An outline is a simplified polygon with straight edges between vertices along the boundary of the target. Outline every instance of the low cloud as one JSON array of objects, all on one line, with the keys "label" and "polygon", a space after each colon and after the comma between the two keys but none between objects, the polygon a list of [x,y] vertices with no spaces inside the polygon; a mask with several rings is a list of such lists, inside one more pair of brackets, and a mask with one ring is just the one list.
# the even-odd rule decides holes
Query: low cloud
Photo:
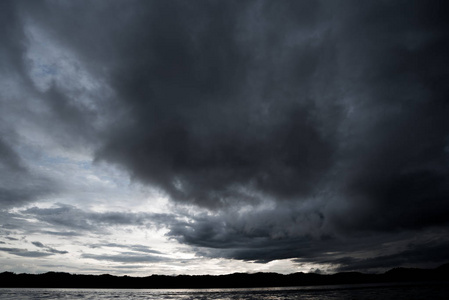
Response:
[{"label": "low cloud", "polygon": [[101,255],[84,253],[80,256],[83,258],[92,259],[102,261],[109,261],[123,263],[151,263],[156,262],[167,261],[167,258],[151,255],[144,255],[133,253],[127,253],[111,255],[107,254]]},{"label": "low cloud", "polygon": [[0,251],[6,252],[10,254],[17,255],[15,256],[30,257],[36,258],[39,257],[45,257],[53,255],[52,253],[35,251],[30,251],[26,249],[14,248],[10,248],[0,247]]},{"label": "low cloud", "polygon": [[58,236],[63,236],[70,237],[79,236],[82,234],[72,231],[42,231],[43,234],[46,234]]},{"label": "low cloud", "polygon": [[42,248],[51,253],[58,254],[66,254],[69,252],[67,251],[61,251],[45,245],[40,242],[36,241],[31,243],[37,247]]},{"label": "low cloud", "polygon": [[[85,231],[107,231],[108,226],[158,226],[172,223],[173,216],[168,214],[148,213],[109,212],[99,213],[85,211],[71,205],[60,204],[51,208],[43,208],[33,207],[20,212],[26,216],[33,217],[43,222],[57,226],[61,226],[70,230]],[[73,231],[63,232],[63,235],[73,235]]]},{"label": "low cloud", "polygon": [[447,262],[447,254],[449,250],[449,242],[445,240],[439,243],[435,243],[435,242],[417,245],[412,243],[408,245],[406,250],[390,255],[381,255],[374,257],[360,259],[348,256],[324,262],[339,266],[336,270],[341,271],[383,269],[391,268],[391,266],[413,266],[417,267],[421,266],[425,267],[428,266],[437,267],[443,262]]},{"label": "low cloud", "polygon": [[42,243],[38,242],[33,242],[31,243],[37,247],[44,248],[45,247]]},{"label": "low cloud", "polygon": [[102,248],[106,247],[123,248],[128,249],[132,251],[139,252],[157,254],[162,254],[161,252],[150,248],[150,247],[143,245],[134,245],[111,243],[103,243],[105,244],[97,243],[99,244],[93,244],[88,246],[91,248]]}]

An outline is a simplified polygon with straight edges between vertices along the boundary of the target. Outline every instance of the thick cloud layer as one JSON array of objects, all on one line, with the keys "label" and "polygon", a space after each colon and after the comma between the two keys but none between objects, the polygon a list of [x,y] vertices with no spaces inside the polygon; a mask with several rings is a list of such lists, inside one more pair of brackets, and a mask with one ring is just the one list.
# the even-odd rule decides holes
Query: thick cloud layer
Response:
[{"label": "thick cloud layer", "polygon": [[[443,259],[448,239],[434,240],[440,231],[447,232],[449,207],[449,105],[448,101],[449,27],[445,1],[342,1],[337,3],[314,1],[96,1],[90,5],[74,1],[4,2],[2,10],[7,18],[0,18],[11,29],[0,31],[2,42],[2,77],[12,69],[32,96],[40,98],[45,111],[37,113],[49,119],[33,119],[66,149],[88,149],[96,160],[123,167],[134,180],[157,189],[177,204],[185,219],[165,216],[157,220],[169,229],[167,236],[195,247],[200,255],[265,262],[285,258],[333,263],[349,269],[351,264],[362,268],[381,267],[380,258],[393,264],[434,262],[430,257]],[[0,187],[1,205],[22,204],[59,189],[48,189],[21,165],[20,142],[2,138],[0,142],[0,175],[24,174],[20,180],[33,183],[18,190],[14,184]],[[64,221],[69,229],[89,230],[89,218],[112,224],[146,223],[134,215],[91,214],[88,219],[56,218],[62,213],[86,215],[83,211],[65,205],[54,215],[46,215],[51,209],[32,208],[26,211],[55,224]],[[374,245],[396,241],[411,245],[414,235],[420,240],[415,248],[396,247],[396,253],[364,253],[373,257],[342,256],[344,251],[353,255]],[[85,254],[91,258],[116,261],[144,262],[150,256],[102,256]],[[41,57],[39,38],[66,51],[62,60],[56,52]],[[46,64],[45,59],[56,62],[56,74]],[[43,73],[38,76],[27,75],[30,68]],[[95,79],[95,87],[75,82],[89,82]],[[17,130],[9,121],[6,132]],[[428,247],[427,257],[416,254]],[[15,115],[20,119],[29,115],[21,112]],[[82,73],[75,60],[90,74]],[[326,257],[328,251],[341,254]],[[31,103],[22,106],[31,111]]]},{"label": "thick cloud layer", "polygon": [[[136,16],[132,21],[137,30],[128,31],[124,49],[118,47],[119,56],[128,56],[130,49],[135,52],[132,60],[123,65],[112,74],[114,85],[130,111],[131,123],[106,138],[107,142],[98,154],[98,158],[126,166],[136,178],[158,186],[175,200],[212,208],[243,201],[254,201],[253,191],[284,198],[292,198],[309,194],[330,163],[333,152],[332,146],[318,130],[321,116],[312,116],[313,105],[306,90],[312,83],[312,73],[319,65],[319,58],[326,45],[301,47],[302,54],[293,63],[288,59],[290,54],[277,58],[276,50],[295,51],[283,41],[267,55],[259,54],[256,46],[250,42],[255,25],[245,23],[250,9],[245,5],[212,2],[203,7],[177,5],[173,3],[150,7],[151,16]],[[267,95],[259,89],[262,85],[272,85]],[[318,8],[306,6],[309,11],[300,11],[302,15],[312,13]],[[273,31],[283,30],[283,24],[273,24]],[[275,74],[263,74],[270,70]],[[276,64],[272,59],[280,59]]]}]

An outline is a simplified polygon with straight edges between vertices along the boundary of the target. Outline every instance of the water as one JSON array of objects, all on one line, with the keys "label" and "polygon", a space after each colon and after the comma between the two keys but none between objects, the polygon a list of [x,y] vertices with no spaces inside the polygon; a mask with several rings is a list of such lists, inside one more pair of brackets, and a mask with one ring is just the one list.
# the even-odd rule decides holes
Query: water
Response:
[{"label": "water", "polygon": [[127,299],[134,300],[144,299],[148,300],[157,299],[191,300],[198,299],[232,300],[237,299],[256,299],[269,300],[292,299],[312,300],[319,299],[331,299],[335,300],[342,299],[392,299],[396,300],[407,299],[449,299],[449,284],[445,284],[393,285],[372,284],[368,285],[342,285],[311,287],[267,288],[233,289],[114,289],[67,289],[45,288],[31,288],[27,289],[17,288],[0,288],[0,299],[28,300],[35,299],[82,299],[101,300],[112,299],[123,300]]}]

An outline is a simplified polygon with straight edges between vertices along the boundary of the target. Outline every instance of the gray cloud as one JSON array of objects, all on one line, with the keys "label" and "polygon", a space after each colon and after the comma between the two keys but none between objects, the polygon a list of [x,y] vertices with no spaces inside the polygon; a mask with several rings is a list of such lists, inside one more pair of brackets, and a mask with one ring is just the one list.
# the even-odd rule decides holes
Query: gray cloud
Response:
[{"label": "gray cloud", "polygon": [[[10,103],[2,99],[2,118],[14,111],[15,119],[28,120],[51,135],[56,144],[69,149],[89,148],[94,154],[96,162],[106,162],[123,167],[134,180],[158,189],[181,207],[194,207],[206,213],[193,213],[187,209],[182,221],[171,214],[91,213],[68,205],[45,209],[34,207],[21,212],[49,224],[66,228],[62,233],[98,230],[106,225],[163,226],[169,228],[168,236],[196,248],[199,254],[264,262],[284,258],[329,261],[350,269],[350,264],[362,267],[381,265],[381,257],[393,265],[429,261],[436,249],[445,249],[445,240],[429,245],[421,242],[423,257],[419,257],[411,250],[395,249],[396,253],[386,255],[370,253],[378,258],[324,257],[326,251],[355,253],[378,242],[411,241],[413,237],[435,237],[432,227],[447,231],[449,207],[448,139],[449,135],[448,73],[445,67],[449,64],[449,24],[445,13],[448,3],[418,1],[412,2],[348,1],[337,3],[314,1],[212,1],[202,2],[168,1],[96,1],[93,9],[80,2],[2,2],[1,51],[1,74],[15,74],[27,92],[41,99],[42,113],[32,112],[29,103],[20,102],[19,109],[13,110]],[[42,93],[36,86],[22,57],[33,49],[26,29],[46,32],[49,40],[71,51],[94,78],[101,78],[113,92],[83,93],[83,87],[67,87],[68,77],[52,75],[50,87]],[[9,179],[0,188],[0,204],[4,207],[26,204],[58,189],[58,185],[30,172],[24,163],[20,137],[15,140],[16,122],[1,121],[7,135],[0,140],[0,177]],[[124,261],[125,257],[91,256],[96,259]],[[88,106],[79,95],[91,99]]]},{"label": "gray cloud", "polygon": [[48,247],[46,248],[48,252],[56,254],[66,254],[70,252],[63,250],[59,250],[52,248]]},{"label": "gray cloud", "polygon": [[72,231],[42,231],[42,233],[51,235],[62,236],[74,237],[75,236],[79,236],[82,234]]},{"label": "gray cloud", "polygon": [[132,266],[126,265],[122,265],[112,266],[112,268],[121,269],[128,269],[132,270],[142,268],[148,267],[145,265],[137,265],[133,264]]},{"label": "gray cloud", "polygon": [[[139,60],[122,66],[114,78],[119,93],[130,111],[133,122],[109,136],[104,147],[97,154],[98,159],[118,163],[128,168],[134,177],[159,187],[175,200],[212,208],[230,205],[243,201],[257,202],[254,191],[285,199],[309,195],[330,166],[334,151],[331,140],[326,140],[319,127],[322,120],[312,97],[315,90],[312,74],[323,67],[319,57],[326,56],[332,45],[327,45],[322,37],[317,37],[313,46],[307,41],[294,47],[288,46],[291,38],[278,38],[275,48],[265,55],[253,52],[256,48],[247,41],[255,38],[258,43],[268,43],[279,31],[288,30],[287,24],[280,23],[268,24],[270,33],[267,37],[253,37],[256,24],[247,24],[244,19],[254,8],[246,4],[212,2],[205,6],[190,5],[185,9],[180,3],[167,5],[153,4],[159,13],[150,15],[148,27],[153,28],[149,33],[138,30],[141,26],[146,27],[146,18],[138,16],[134,21],[139,27],[129,32],[130,37],[125,49],[117,48],[118,53],[125,53],[130,48],[139,51]],[[289,2],[279,10],[295,10],[298,18],[319,14],[319,5],[295,4]],[[267,7],[259,16],[263,21],[271,15]],[[257,90],[262,85],[271,85],[270,91],[266,93]],[[274,57],[280,49],[285,49],[284,57]],[[150,49],[139,48],[142,40]],[[124,78],[121,74],[134,74]],[[294,55],[298,51],[302,55]]]},{"label": "gray cloud", "polygon": [[0,184],[0,202],[3,208],[14,206],[18,206],[48,193],[49,189],[47,188],[48,180],[44,177],[41,178],[30,172],[23,163],[16,151],[4,138],[0,138],[0,174],[2,181]]},{"label": "gray cloud", "polygon": [[[10,5],[8,0],[1,3],[0,19],[2,19],[0,38],[2,42],[2,46],[0,46],[0,76],[5,83],[5,86],[2,85],[0,95],[0,106],[1,116],[0,125],[2,128],[0,132],[2,136],[0,139],[0,176],[2,179],[0,183],[0,202],[1,208],[20,206],[28,202],[38,199],[56,189],[50,189],[50,180],[43,175],[34,174],[22,159],[19,152],[20,146],[20,139],[14,127],[9,121],[14,120],[12,110],[15,110],[21,104],[10,105],[11,101],[18,103],[9,94],[10,87],[8,86],[9,80],[13,79],[17,76],[23,76],[23,66],[21,56],[23,52],[22,42],[22,36],[20,32],[20,21],[15,19],[17,14],[13,9],[14,5]],[[28,84],[26,79],[24,85]]]},{"label": "gray cloud", "polygon": [[66,227],[71,229],[84,230],[92,229],[95,226],[92,224],[85,218],[86,214],[85,212],[73,206],[65,205],[61,205],[60,207],[54,208],[43,209],[35,207],[30,208],[24,211],[24,213],[33,216],[39,220],[53,225]]},{"label": "gray cloud", "polygon": [[[104,145],[97,153],[97,158],[125,166],[135,178],[159,187],[175,200],[211,208],[259,202],[264,196],[297,202],[316,195],[322,188],[335,190],[338,200],[329,200],[336,209],[328,214],[335,224],[343,228],[386,230],[393,228],[421,228],[445,223],[446,201],[448,178],[447,168],[441,167],[447,159],[448,108],[443,100],[448,91],[432,83],[448,76],[436,66],[445,64],[447,46],[441,39],[447,32],[444,16],[431,14],[437,9],[430,5],[407,6],[404,15],[400,4],[343,5],[349,10],[338,10],[329,15],[328,7],[304,1],[299,3],[287,2],[272,7],[268,3],[190,5],[149,3],[137,10],[131,5],[126,8],[133,18],[126,18],[126,36],[110,33],[107,25],[101,41],[116,45],[103,55],[101,61],[108,65],[118,57],[127,57],[130,50],[140,59],[118,60],[110,76],[129,122],[124,122],[105,136]],[[79,50],[89,59],[98,58],[98,49],[84,44]],[[93,16],[77,6],[88,21],[74,35],[85,34]],[[52,16],[48,22],[60,22],[63,29],[69,30],[60,16]],[[417,186],[420,192],[411,194],[409,186]],[[411,203],[416,209],[402,210],[403,206]],[[113,21],[100,13],[106,25]],[[263,52],[251,45],[262,45]],[[381,21],[375,16],[386,15]]]},{"label": "gray cloud", "polygon": [[69,252],[67,251],[61,251],[45,245],[40,242],[36,241],[31,243],[37,247],[46,249],[46,251],[51,253],[58,254],[66,254]]},{"label": "gray cloud", "polygon": [[0,247],[0,251],[7,252],[7,253],[19,256],[26,257],[44,257],[48,256],[53,255],[52,253],[35,251],[29,251],[25,249],[16,248],[12,248]]},{"label": "gray cloud", "polygon": [[145,255],[138,254],[126,252],[122,254],[110,255],[103,255],[89,254],[85,253],[81,255],[82,258],[95,259],[95,260],[106,261],[110,261],[124,263],[131,263],[156,262],[165,261],[168,259],[161,257],[147,254]]},{"label": "gray cloud", "polygon": [[157,254],[162,254],[160,251],[154,250],[147,246],[141,245],[132,245],[124,244],[110,243],[106,243],[102,244],[100,243],[98,244],[94,244],[90,245],[91,248],[95,248],[110,247],[124,248],[128,249],[132,251],[139,252]]},{"label": "gray cloud", "polygon": [[31,243],[37,247],[44,248],[45,246],[41,243],[36,241]]},{"label": "gray cloud", "polygon": [[282,210],[277,209],[263,212],[254,212],[239,214],[235,213],[224,213],[214,216],[204,214],[185,222],[181,221],[172,224],[167,235],[183,243],[193,246],[200,256],[236,259],[264,263],[279,259],[294,259],[299,263],[326,263],[335,266],[336,270],[342,270],[384,271],[390,267],[405,265],[409,266],[434,267],[446,261],[447,239],[447,228],[436,230],[434,226],[424,229],[380,231],[363,229],[339,232],[337,224],[328,223],[327,216],[317,211],[313,212],[289,209]]},{"label": "gray cloud", "polygon": [[[103,144],[97,152],[97,160],[117,163],[127,168],[135,178],[160,188],[174,199],[207,207],[219,207],[241,201],[258,201],[251,193],[256,191],[282,198],[295,198],[309,194],[331,163],[334,151],[331,140],[327,140],[320,129],[325,119],[314,110],[323,110],[327,114],[337,109],[338,105],[325,106],[315,103],[313,96],[318,91],[312,75],[324,68],[328,72],[336,65],[330,60],[334,44],[327,44],[320,27],[322,7],[316,2],[287,2],[283,5],[271,7],[265,3],[213,2],[203,5],[178,2],[165,3],[149,2],[125,5],[119,1],[114,4],[99,1],[97,16],[80,4],[27,5],[20,13],[41,29],[51,31],[58,41],[77,52],[92,67],[91,72],[100,72],[95,66],[117,65],[108,69],[107,77],[115,89],[119,102],[117,107],[125,112],[123,119],[101,136]],[[90,127],[90,111],[84,111],[73,105],[59,86],[54,86],[42,96],[52,113],[51,120],[62,125],[55,130],[66,133],[75,142],[80,135],[99,133]],[[309,37],[301,42],[294,42],[296,26],[304,29]],[[264,25],[266,36],[258,32],[260,26],[247,20],[253,18]],[[254,53],[253,42],[267,49],[266,53]],[[283,13],[304,21],[284,22]],[[115,26],[117,14],[121,16],[125,28]],[[102,19],[103,29],[93,30],[98,19]],[[325,75],[320,82],[327,85],[332,78]],[[284,38],[277,37],[280,30],[289,34]],[[268,85],[272,86],[271,91],[258,90]],[[73,19],[73,10],[78,12],[77,18]],[[114,45],[105,48],[100,45]]]},{"label": "gray cloud", "polygon": [[[30,13],[36,5],[25,1],[3,1],[0,5],[1,30],[0,31],[0,77],[2,82],[0,94],[0,124],[1,128],[0,149],[0,204],[2,209],[19,206],[42,199],[51,195],[60,194],[64,189],[63,180],[49,177],[45,168],[39,168],[48,156],[47,162],[54,158],[51,153],[56,147],[66,151],[81,152],[93,147],[96,140],[97,126],[101,118],[100,113],[93,104],[82,103],[83,99],[94,96],[83,90],[84,86],[72,77],[83,77],[66,55],[64,59],[66,64],[57,65],[56,59],[61,60],[51,47],[51,41],[44,40],[45,36],[33,36]],[[36,82],[49,79],[49,87],[42,91]],[[51,71],[51,64],[56,64],[59,69]],[[40,47],[48,47],[43,51]],[[62,66],[65,66],[68,70],[63,70]]]},{"label": "gray cloud", "polygon": [[410,243],[404,251],[389,255],[381,255],[376,257],[372,257],[359,259],[352,257],[345,257],[328,261],[329,263],[341,266],[337,268],[338,271],[359,270],[369,270],[379,268],[387,269],[393,266],[426,266],[430,265],[437,266],[447,260],[447,255],[449,248],[449,244],[447,240],[443,241],[445,242],[439,243],[432,242],[418,245]]},{"label": "gray cloud", "polygon": [[[69,236],[78,235],[80,231],[93,232],[107,230],[107,226],[125,226],[129,225],[136,226],[153,226],[157,227],[173,222],[175,216],[167,214],[147,213],[106,212],[102,213],[84,211],[74,206],[61,204],[51,208],[44,208],[32,207],[20,212],[26,216],[33,217],[43,222],[57,226],[69,229],[70,231],[57,232],[52,234]],[[71,230],[76,230],[75,232]]]}]

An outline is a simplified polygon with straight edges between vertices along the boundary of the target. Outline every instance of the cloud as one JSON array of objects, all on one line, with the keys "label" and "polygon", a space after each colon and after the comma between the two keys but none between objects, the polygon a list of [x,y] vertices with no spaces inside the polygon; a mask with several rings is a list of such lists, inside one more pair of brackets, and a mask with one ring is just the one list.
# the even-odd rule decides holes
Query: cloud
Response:
[{"label": "cloud", "polygon": [[0,77],[2,82],[0,88],[0,124],[1,128],[0,149],[0,204],[2,208],[20,207],[31,202],[44,201],[56,195],[67,193],[66,184],[63,178],[54,176],[55,167],[54,162],[63,159],[71,159],[86,156],[95,146],[99,127],[107,123],[98,106],[105,104],[98,100],[100,93],[103,98],[108,93],[102,84],[93,80],[74,53],[63,47],[49,35],[38,27],[31,16],[34,9],[39,10],[38,5],[12,1],[4,1],[1,5],[1,23],[0,39],[3,43],[0,47]]},{"label": "cloud", "polygon": [[359,270],[367,270],[379,268],[389,268],[392,266],[417,266],[421,265],[425,266],[430,263],[434,266],[438,266],[442,262],[446,261],[449,248],[449,243],[445,241],[442,243],[427,243],[423,245],[409,244],[406,250],[390,255],[382,255],[374,257],[359,259],[352,257],[345,257],[329,261],[334,265],[340,265],[337,269],[338,271]]},{"label": "cloud", "polygon": [[109,261],[123,263],[141,263],[145,262],[147,263],[152,262],[156,262],[165,261],[168,259],[157,256],[151,255],[144,255],[132,253],[128,253],[111,255],[107,254],[103,255],[89,254],[85,253],[81,255],[82,258],[86,258],[91,259],[103,261]]},{"label": "cloud", "polygon": [[28,170],[17,153],[15,149],[11,146],[11,142],[7,142],[5,138],[0,138],[0,175],[3,180],[0,184],[0,203],[3,208],[20,205],[28,202],[48,193],[49,191],[46,185],[50,182],[44,177],[39,177]]},{"label": "cloud", "polygon": [[[447,33],[447,22],[434,5],[406,6],[404,14],[402,4],[353,4],[349,1],[331,13],[332,5],[304,1],[272,5],[266,2],[193,4],[149,2],[138,6],[115,7],[100,2],[101,11],[96,15],[79,5],[72,5],[84,20],[74,32],[65,20],[72,20],[63,6],[52,12],[45,7],[36,8],[32,15],[42,28],[59,27],[57,38],[74,49],[88,62],[98,61],[110,67],[108,77],[116,93],[119,108],[126,113],[104,134],[96,154],[97,161],[105,161],[125,167],[133,178],[159,188],[175,201],[216,210],[245,205],[256,205],[273,198],[280,211],[313,198],[320,202],[307,218],[321,215],[325,223],[339,231],[418,229],[430,226],[446,226],[447,201],[449,173],[444,166],[447,159],[448,108],[444,101],[448,90],[433,82],[442,82],[448,75],[437,66],[445,64],[448,45],[443,38]],[[122,9],[126,35],[115,27],[111,17],[116,9]],[[85,40],[99,40],[104,45],[114,45],[103,52]],[[91,31],[95,17],[101,18],[105,28]],[[70,114],[80,123],[86,123],[76,116],[77,110]],[[420,192],[411,192],[411,185]],[[69,40],[62,36],[77,37]]]},{"label": "cloud", "polygon": [[17,255],[15,256],[30,257],[35,258],[40,257],[44,257],[48,256],[53,255],[52,253],[35,251],[29,251],[25,249],[16,248],[12,248],[0,247],[0,251],[6,252],[10,254]]},{"label": "cloud", "polygon": [[[311,76],[318,70],[330,67],[318,58],[331,55],[333,45],[326,45],[320,26],[322,8],[315,2],[286,2],[284,6],[252,3],[233,3],[185,4],[177,2],[163,4],[152,2],[124,5],[98,2],[97,16],[82,5],[58,3],[48,6],[44,4],[16,5],[17,13],[27,37],[27,48],[23,49],[29,62],[28,75],[34,86],[29,88],[41,98],[45,113],[31,116],[34,122],[51,134],[53,142],[66,148],[79,149],[79,145],[96,149],[96,160],[116,163],[126,168],[135,179],[159,188],[175,200],[211,208],[225,206],[242,201],[258,202],[255,192],[283,198],[295,198],[311,193],[316,183],[330,165],[333,152],[331,140],[326,140],[319,128],[323,117],[314,112],[318,105],[309,99],[316,90]],[[105,78],[114,90],[114,97],[99,96],[90,91],[88,85],[75,86],[96,77]],[[297,25],[305,30],[306,40],[295,42]],[[254,43],[264,47],[275,45],[265,53],[254,53]],[[287,31],[287,37],[272,43],[279,31]],[[255,18],[268,33],[265,38],[259,31],[260,26],[250,19]],[[111,125],[106,131],[99,130],[98,120]],[[259,89],[268,84],[273,85],[273,92],[265,93]],[[85,65],[88,73],[72,71],[73,60],[81,71]],[[124,26],[116,27],[117,21],[112,15],[120,15]],[[285,18],[279,17],[285,13],[296,18],[284,24]],[[93,31],[99,18],[105,26]],[[101,100],[116,97],[118,102]],[[87,106],[83,101],[85,97],[90,99]],[[72,10],[77,12],[77,18],[73,18]],[[279,50],[286,52],[278,57]],[[101,66],[107,66],[107,74]]]},{"label": "cloud", "polygon": [[79,236],[82,234],[71,231],[42,231],[42,233],[51,235],[62,236]]},{"label": "cloud", "polygon": [[37,247],[42,248],[43,248],[47,251],[51,253],[58,254],[66,254],[69,252],[67,251],[61,251],[48,246],[46,246],[40,242],[36,241],[31,243]]},{"label": "cloud", "polygon": [[[10,1],[2,1],[0,16],[1,22],[0,39],[3,43],[0,47],[0,76],[2,83],[0,87],[0,124],[1,128],[0,149],[0,175],[2,179],[0,185],[0,202],[1,208],[20,206],[40,199],[45,196],[59,191],[59,186],[44,174],[37,171],[33,164],[29,162],[29,158],[33,159],[37,149],[30,149],[27,137],[33,129],[38,132],[42,124],[48,121],[52,122],[51,118],[46,118],[38,112],[45,111],[44,107],[37,109],[36,101],[30,99],[43,98],[36,94],[28,77],[26,62],[24,58],[27,48],[27,40],[20,9],[21,3]],[[33,123],[31,130],[25,131],[29,123]],[[53,122],[52,127],[55,127]]]},{"label": "cloud", "polygon": [[[135,265],[133,264],[132,266],[126,265],[122,265],[112,266],[112,268],[121,269],[128,269],[132,270],[142,268],[148,267],[145,265]],[[129,270],[128,271],[129,273]]]},{"label": "cloud", "polygon": [[[101,213],[80,209],[75,201],[47,208],[32,205],[20,210],[22,214],[65,230],[44,229],[48,234],[67,236],[119,226],[152,226],[168,229],[167,237],[194,247],[199,255],[263,262],[285,258],[332,262],[346,269],[352,264],[364,267],[383,264],[376,258],[356,257],[358,252],[378,244],[438,236],[432,229],[447,230],[449,206],[448,134],[449,130],[448,73],[443,66],[449,65],[449,23],[445,13],[446,3],[361,2],[348,0],[338,4],[318,1],[225,1],[221,2],[149,1],[96,1],[93,8],[81,2],[1,2],[0,17],[0,76],[9,80],[0,88],[0,124],[2,128],[0,145],[0,201],[1,209],[30,204],[51,195],[64,196],[64,176],[47,176],[54,158],[83,156],[97,163],[107,163],[125,169],[134,181],[153,188],[171,200],[173,205],[165,214],[124,212],[109,210]],[[398,258],[400,254],[417,261],[429,261],[434,249],[445,248],[443,240],[434,244],[421,243],[426,259],[398,246],[389,254],[370,253],[393,264],[409,263]],[[123,254],[116,256],[84,254],[98,260],[126,261]],[[130,245],[130,250],[152,254],[151,249]],[[24,225],[11,217],[2,227]],[[326,257],[329,251],[339,252],[338,256]],[[135,262],[147,256],[135,254]],[[123,204],[132,201],[123,196]],[[340,256],[345,250],[352,256]]]},{"label": "cloud", "polygon": [[444,254],[447,247],[447,228],[430,227],[426,229],[380,231],[363,229],[340,232],[338,224],[329,223],[328,216],[318,210],[313,213],[302,209],[287,209],[283,210],[278,209],[240,213],[232,212],[215,215],[202,214],[185,221],[180,221],[172,224],[169,228],[168,236],[193,247],[199,256],[233,259],[263,263],[281,259],[294,259],[299,263],[308,263],[329,264],[340,270],[348,270],[381,271],[393,266],[409,265],[434,266],[445,262],[446,258]]},{"label": "cloud", "polygon": [[130,245],[126,244],[108,243],[103,244],[99,243],[101,244],[93,244],[88,247],[93,248],[100,248],[107,247],[120,248],[124,248],[128,249],[132,251],[139,252],[157,254],[162,254],[160,251],[154,250],[147,246],[143,245]]},{"label": "cloud", "polygon": [[44,248],[45,247],[42,243],[35,241],[37,242],[33,242],[31,243],[37,247]]},{"label": "cloud", "polygon": [[49,208],[44,208],[32,207],[21,211],[22,214],[28,217],[33,217],[43,222],[68,229],[70,231],[54,232],[50,234],[69,236],[77,235],[84,231],[103,232],[110,226],[153,226],[157,228],[170,223],[175,217],[169,214],[149,213],[112,212],[102,212],[104,213],[86,211],[71,205],[59,204]]},{"label": "cloud", "polygon": [[49,223],[53,225],[67,227],[72,229],[83,230],[87,230],[93,228],[93,226],[85,217],[85,212],[73,206],[66,205],[62,205],[56,208],[51,208],[43,209],[35,207],[30,208],[24,211],[25,214],[31,215],[35,217],[39,220]]},{"label": "cloud", "polygon": [[[331,140],[326,140],[319,127],[323,117],[316,113],[316,105],[306,90],[315,88],[311,75],[321,67],[319,57],[329,50],[323,39],[317,37],[313,46],[307,40],[289,48],[290,38],[280,39],[267,55],[253,53],[254,46],[247,41],[253,37],[256,24],[246,24],[244,19],[253,7],[243,4],[212,3],[207,6],[191,5],[180,13],[182,5],[162,5],[153,3],[156,14],[150,14],[149,22],[144,14],[133,19],[128,43],[125,49],[115,48],[120,55],[131,48],[139,52],[139,61],[124,64],[113,78],[124,106],[128,108],[132,122],[109,135],[104,145],[97,153],[97,159],[120,164],[126,167],[135,178],[159,187],[174,200],[210,208],[217,208],[243,202],[258,202],[257,193],[284,199],[298,198],[309,195],[330,166],[334,150]],[[289,3],[279,10],[295,10],[298,18],[319,14],[319,5]],[[274,52],[283,47],[287,53],[273,66]],[[273,32],[289,28],[280,22],[268,25]],[[255,85],[272,85],[272,90],[265,95]],[[146,21],[152,25],[148,33],[138,29],[146,26]],[[270,18],[267,7],[259,18]],[[254,83],[252,77],[259,77],[262,82]],[[148,49],[139,48],[141,42],[148,45]],[[270,36],[257,42],[267,43]],[[293,56],[296,49],[302,56]],[[278,83],[271,76],[280,76]],[[125,79],[122,74],[133,74]]]}]

